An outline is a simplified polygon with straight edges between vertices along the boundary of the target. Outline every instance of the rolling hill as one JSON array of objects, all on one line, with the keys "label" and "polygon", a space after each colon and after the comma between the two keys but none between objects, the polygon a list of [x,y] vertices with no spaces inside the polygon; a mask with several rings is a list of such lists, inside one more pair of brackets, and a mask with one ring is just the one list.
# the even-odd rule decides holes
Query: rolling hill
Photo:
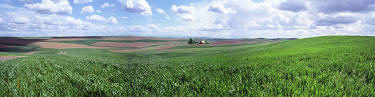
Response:
[{"label": "rolling hill", "polygon": [[[50,48],[37,48],[38,52],[31,54],[23,54],[2,52],[0,55],[9,55],[28,56],[2,62],[0,62],[0,96],[370,96],[375,95],[375,37],[365,36],[325,36],[292,40],[260,42],[249,44],[223,46],[189,47],[183,45],[165,50],[158,50],[142,47],[144,50],[133,52],[112,52],[111,50],[119,49],[123,50],[135,48],[101,48],[97,49],[91,48],[66,48],[62,49]],[[55,43],[70,43],[83,45],[92,47],[95,42],[127,42],[130,40],[110,40],[97,39],[88,41],[78,40],[59,41]],[[158,39],[158,42],[165,41],[162,39]],[[63,51],[67,53],[63,54],[58,54]]]}]

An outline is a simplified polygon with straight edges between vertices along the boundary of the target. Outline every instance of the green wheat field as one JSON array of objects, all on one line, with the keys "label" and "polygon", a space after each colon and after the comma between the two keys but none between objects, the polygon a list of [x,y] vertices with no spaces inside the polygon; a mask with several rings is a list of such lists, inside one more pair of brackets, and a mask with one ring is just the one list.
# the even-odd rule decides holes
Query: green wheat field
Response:
[{"label": "green wheat field", "polygon": [[[71,96],[117,96],[122,97],[147,96],[165,96],[169,97],[178,96],[320,96],[330,97],[333,96],[358,96],[362,97],[371,96],[375,96],[375,37],[365,36],[323,36],[318,37],[288,40],[283,40],[276,42],[261,42],[248,44],[244,44],[220,46],[213,46],[185,45],[173,47],[168,50],[155,50],[156,46],[152,46],[139,51],[129,52],[113,52],[109,50],[128,49],[133,48],[115,48],[107,49],[77,48],[61,49],[45,48],[33,45],[24,46],[20,46],[13,51],[5,52],[0,52],[0,56],[24,56],[22,57],[0,62],[0,97],[11,97],[24,96],[29,97],[38,96],[49,97],[54,96],[58,97]],[[61,41],[56,43],[66,43],[91,46],[94,43],[104,41],[94,40],[76,40],[72,41]],[[26,54],[22,51],[37,51],[36,53],[30,54]],[[176,41],[187,43],[188,39]],[[144,40],[140,42],[151,42],[154,40]],[[128,41],[119,41],[111,40],[117,42],[130,42]],[[261,41],[262,39],[255,39],[255,41]],[[161,39],[157,42],[164,42]]]}]

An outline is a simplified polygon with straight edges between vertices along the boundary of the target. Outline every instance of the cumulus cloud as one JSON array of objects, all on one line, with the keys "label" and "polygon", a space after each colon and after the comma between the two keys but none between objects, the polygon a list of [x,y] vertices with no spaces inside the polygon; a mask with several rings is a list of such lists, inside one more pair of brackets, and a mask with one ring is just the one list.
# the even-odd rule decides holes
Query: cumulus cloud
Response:
[{"label": "cumulus cloud", "polygon": [[[364,17],[364,21],[363,19],[364,23],[375,26],[375,13],[371,13],[371,15],[370,15],[365,18]],[[374,30],[375,30],[375,29],[374,28]]]},{"label": "cumulus cloud", "polygon": [[340,24],[349,24],[353,23],[357,21],[357,19],[353,17],[349,17],[342,16],[338,17],[328,17],[321,19],[318,20],[314,23],[318,26],[328,26]]},{"label": "cumulus cloud", "polygon": [[100,10],[96,10],[97,13],[102,13],[102,11]]},{"label": "cumulus cloud", "polygon": [[0,14],[2,20],[3,20],[0,24],[0,35],[13,36],[76,36],[99,35],[139,35],[133,32],[142,33],[138,31],[150,31],[149,28],[140,25],[136,26],[132,25],[128,26],[116,25],[107,25],[110,24],[117,24],[118,22],[116,18],[112,16],[107,19],[101,16],[92,16],[93,19],[98,18],[97,20],[103,21],[108,24],[95,23],[91,23],[87,21],[76,18],[70,16],[53,14],[41,14],[36,12],[36,11],[21,7],[17,7],[10,5],[4,4],[0,4],[5,6],[0,6],[0,10],[3,10]]},{"label": "cumulus cloud", "polygon": [[27,3],[34,3],[36,1],[34,0],[19,0],[20,2]]},{"label": "cumulus cloud", "polygon": [[4,18],[4,23],[0,23],[0,32],[3,33],[8,33],[9,35],[13,35],[18,36],[16,35],[29,36],[27,35],[36,36],[40,36],[38,35],[44,36],[48,35],[52,36],[61,35],[74,35],[74,34],[78,35],[79,34],[75,32],[87,32],[88,28],[90,28],[94,25],[92,24],[79,19],[74,18],[69,16],[53,14],[40,14],[32,10],[21,8],[15,7],[14,9],[2,8],[0,8],[0,10],[4,10],[3,11],[0,15]]},{"label": "cumulus cloud", "polygon": [[188,14],[192,13],[194,9],[191,7],[182,5],[176,6],[178,5],[172,5],[171,9],[174,13],[179,14]]},{"label": "cumulus cloud", "polygon": [[171,8],[172,12],[179,16],[182,21],[192,21],[194,20],[194,16],[193,16],[195,13],[195,9],[193,9],[197,6],[193,5],[186,5],[188,6],[182,5],[177,5],[179,6],[175,5],[172,5]]},{"label": "cumulus cloud", "polygon": [[165,12],[165,11],[159,8],[157,8],[156,11],[160,14],[164,14]]},{"label": "cumulus cloud", "polygon": [[129,17],[125,16],[120,17],[123,19],[127,19]]},{"label": "cumulus cloud", "polygon": [[[306,37],[326,35],[362,35],[360,34],[372,35],[369,32],[374,30],[368,30],[374,28],[370,20],[375,19],[368,15],[375,12],[370,10],[374,5],[371,0],[315,0],[311,1],[307,0],[306,1],[300,0],[264,0],[264,2],[253,2],[250,0],[216,0],[208,2],[186,5],[175,5],[171,6],[171,10],[181,19],[180,23],[185,25],[182,27],[167,27],[172,32],[181,32],[180,35],[184,32],[197,32],[191,34],[195,36],[195,34],[204,36],[206,34],[215,37],[227,37],[225,36],[234,37]],[[318,3],[327,3],[332,6],[325,7]],[[359,1],[351,7],[345,6],[350,4],[355,1]],[[334,2],[339,3],[340,7],[336,6]],[[362,5],[367,7],[357,7]],[[369,3],[367,5],[362,2]],[[163,26],[158,28],[163,29]],[[360,10],[353,10],[357,8]],[[214,14],[216,13],[222,13],[220,14]]]},{"label": "cumulus cloud", "polygon": [[312,3],[313,6],[319,10],[325,13],[329,13],[344,12],[364,12],[371,11],[375,10],[375,1],[373,0],[313,0]]},{"label": "cumulus cloud", "polygon": [[304,10],[306,10],[308,5],[317,10],[320,12],[326,13],[327,14],[343,12],[367,12],[375,10],[375,1],[373,0],[286,0],[286,1],[281,3],[278,8],[282,10],[286,10],[296,12]]},{"label": "cumulus cloud", "polygon": [[127,29],[127,31],[134,32],[148,32],[149,30],[149,29],[143,26],[139,25],[132,25],[134,26],[129,26],[125,29]]},{"label": "cumulus cloud", "polygon": [[[279,0],[265,0],[262,2],[252,2],[252,0],[212,0],[214,1],[192,2],[195,4],[177,5],[171,5],[170,10],[177,21],[172,21],[170,24],[166,25],[161,22],[157,22],[146,20],[151,24],[137,25],[107,25],[110,24],[119,24],[116,18],[125,19],[129,17],[116,17],[112,16],[106,17],[95,15],[88,16],[83,20],[69,16],[58,14],[59,13],[47,12],[52,14],[47,14],[27,6],[23,7],[16,7],[4,4],[0,4],[1,15],[0,30],[2,36],[5,33],[19,33],[16,35],[23,35],[28,33],[34,35],[91,35],[88,33],[94,33],[94,35],[155,35],[161,36],[163,35],[174,36],[225,37],[231,38],[248,37],[265,37],[269,38],[282,37],[307,37],[327,35],[375,35],[375,13],[373,0]],[[119,0],[126,9],[129,8],[133,11],[125,10],[127,11],[141,14],[146,13],[148,8],[144,7],[145,0],[136,1],[132,0]],[[164,9],[154,8],[156,12],[162,15],[168,15]],[[51,0],[44,0],[36,4],[49,4],[44,2],[49,1],[54,3],[64,1],[62,0],[53,1]],[[151,7],[149,9],[150,14],[151,16]],[[131,17],[132,20],[137,18]]]},{"label": "cumulus cloud", "polygon": [[80,13],[95,13],[95,9],[91,6],[86,6],[82,8]]},{"label": "cumulus cloud", "polygon": [[115,7],[115,4],[111,4],[107,2],[106,2],[99,7],[101,8],[114,7]]},{"label": "cumulus cloud", "polygon": [[64,15],[71,14],[72,12],[72,8],[68,1],[68,0],[43,0],[39,3],[29,4],[25,4],[25,7],[36,11],[39,13],[46,14],[57,14]]},{"label": "cumulus cloud", "polygon": [[235,11],[230,8],[225,8],[223,4],[220,2],[213,2],[213,4],[209,6],[209,10],[213,12],[220,13],[228,14],[229,13],[235,13]]},{"label": "cumulus cloud", "polygon": [[74,3],[81,4],[82,3],[86,3],[93,2],[93,0],[74,0]]},{"label": "cumulus cloud", "polygon": [[305,10],[307,10],[306,2],[301,0],[288,0],[286,1],[281,3],[278,7],[279,9],[288,11],[297,12]]},{"label": "cumulus cloud", "polygon": [[163,9],[157,8],[156,11],[160,14],[164,15],[167,19],[170,19],[170,17]]},{"label": "cumulus cloud", "polygon": [[107,21],[108,23],[113,24],[118,24],[118,22],[116,18],[112,16],[108,18]]},{"label": "cumulus cloud", "polygon": [[99,15],[94,14],[96,15],[86,16],[87,21],[88,20],[95,21],[105,22],[106,20],[107,19]]},{"label": "cumulus cloud", "polygon": [[118,24],[118,22],[116,18],[112,16],[106,19],[105,17],[98,15],[94,14],[96,15],[86,16],[87,21],[88,20],[98,22],[102,22],[112,24]]},{"label": "cumulus cloud", "polygon": [[148,15],[152,15],[152,13],[151,8],[146,0],[119,0],[125,8],[125,10],[129,12],[136,13],[148,16]]}]

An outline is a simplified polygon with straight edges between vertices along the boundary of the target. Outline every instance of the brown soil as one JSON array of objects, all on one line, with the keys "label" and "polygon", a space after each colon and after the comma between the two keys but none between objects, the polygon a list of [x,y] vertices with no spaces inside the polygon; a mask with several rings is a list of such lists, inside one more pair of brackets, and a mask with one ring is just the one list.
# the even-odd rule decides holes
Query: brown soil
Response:
[{"label": "brown soil", "polygon": [[136,39],[122,38],[105,38],[103,39],[98,39],[101,40],[127,40],[132,41],[141,40],[143,39]]},{"label": "brown soil", "polygon": [[40,51],[33,51],[35,52],[31,52],[23,53],[24,54],[34,54]]},{"label": "brown soil", "polygon": [[183,42],[137,42],[127,43],[111,42],[98,42],[93,44],[94,46],[107,47],[131,47],[142,48],[151,46],[156,45],[168,44],[172,44],[185,43]]},{"label": "brown soil", "polygon": [[229,45],[243,44],[247,44],[258,43],[255,41],[241,40],[225,40],[223,41],[217,41],[212,43],[213,46],[216,46]]},{"label": "brown soil", "polygon": [[[133,52],[147,50],[149,49],[145,48],[139,48],[141,49],[137,49],[123,50],[110,50],[113,52]],[[184,46],[182,45],[168,45],[166,46],[162,46],[156,47],[153,49],[158,50],[171,50],[168,48],[171,48],[179,46]],[[186,45],[185,43],[184,45]]]},{"label": "brown soil", "polygon": [[127,36],[125,37],[114,37],[99,39],[102,40],[129,40],[133,41],[140,40],[147,40],[145,39],[150,40],[184,40],[186,39],[174,38],[165,38],[153,37],[149,37],[135,36]]},{"label": "brown soil", "polygon": [[0,48],[12,48],[14,46],[8,45],[0,44]]},{"label": "brown soil", "polygon": [[0,56],[0,61],[5,61],[17,58],[25,57],[27,56]]},{"label": "brown soil", "polygon": [[45,41],[72,41],[83,40],[87,40],[84,38],[59,38],[55,39],[49,39]]},{"label": "brown soil", "polygon": [[50,48],[61,49],[76,48],[96,48],[98,49],[103,48],[107,48],[105,47],[97,47],[84,45],[78,44],[64,43],[48,42],[38,42],[31,44],[33,45],[37,45],[43,48]]},{"label": "brown soil", "polygon": [[10,45],[10,49],[12,46],[18,45],[19,46],[25,46],[30,44],[33,43],[41,41],[43,41],[46,39],[24,39],[20,38],[8,37],[1,37],[0,39],[0,43],[1,47],[9,47]]}]

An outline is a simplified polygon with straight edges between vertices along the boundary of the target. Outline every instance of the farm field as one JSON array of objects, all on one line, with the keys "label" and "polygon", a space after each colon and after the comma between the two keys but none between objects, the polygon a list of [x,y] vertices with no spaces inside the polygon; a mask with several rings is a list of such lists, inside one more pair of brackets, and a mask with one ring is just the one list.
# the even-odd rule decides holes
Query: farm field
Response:
[{"label": "farm field", "polygon": [[375,37],[365,36],[326,36],[298,39],[266,39],[262,38],[254,39],[197,39],[211,42],[210,44],[196,45],[187,44],[189,39],[181,38],[167,38],[132,36],[116,36],[112,37],[44,37],[38,38],[22,37],[18,38],[12,37],[6,37],[0,38],[0,97],[13,96],[130,96],[230,96],[375,96]]}]

